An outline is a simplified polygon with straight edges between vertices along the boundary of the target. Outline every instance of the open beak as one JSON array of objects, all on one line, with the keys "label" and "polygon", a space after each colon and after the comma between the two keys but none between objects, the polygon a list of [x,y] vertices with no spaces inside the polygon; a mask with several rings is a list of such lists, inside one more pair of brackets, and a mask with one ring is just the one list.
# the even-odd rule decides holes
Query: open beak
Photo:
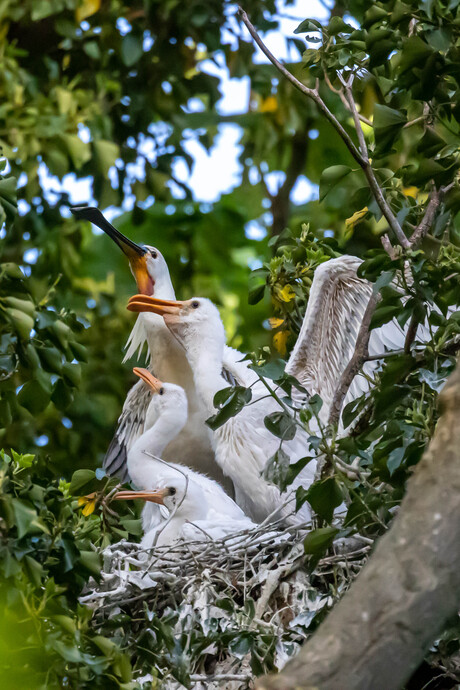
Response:
[{"label": "open beak", "polygon": [[146,257],[147,251],[145,247],[137,244],[125,236],[110,223],[96,207],[82,206],[75,206],[70,209],[75,217],[82,220],[87,220],[91,222],[106,233],[119,247],[127,257],[137,283],[139,292],[145,295],[149,295],[153,294],[154,282],[148,273]]},{"label": "open beak", "polygon": [[152,312],[161,316],[164,316],[168,314],[179,314],[185,303],[181,301],[176,301],[164,300],[142,294],[138,294],[130,298],[127,307],[128,311],[139,312]]},{"label": "open beak", "polygon": [[163,382],[158,379],[151,374],[146,368],[133,367],[133,373],[140,378],[151,388],[154,393],[159,393],[159,392],[163,386]]},{"label": "open beak", "polygon": [[121,491],[115,494],[113,497],[114,500],[125,500],[140,499],[148,502],[152,502],[157,504],[164,505],[164,498],[169,495],[169,490],[170,489],[166,488],[155,492],[143,491]]}]

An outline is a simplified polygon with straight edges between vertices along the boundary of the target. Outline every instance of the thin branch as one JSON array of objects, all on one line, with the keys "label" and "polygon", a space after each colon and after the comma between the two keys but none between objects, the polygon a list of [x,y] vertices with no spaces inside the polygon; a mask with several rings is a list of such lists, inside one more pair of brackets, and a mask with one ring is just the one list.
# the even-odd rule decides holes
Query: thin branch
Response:
[{"label": "thin branch", "polygon": [[316,103],[319,109],[333,126],[344,142],[354,159],[363,170],[369,185],[379,207],[402,247],[409,249],[410,245],[397,219],[386,201],[376,178],[368,157],[364,137],[355,104],[353,98],[348,96],[348,86],[346,92],[349,99],[349,103],[355,123],[357,133],[361,148],[361,153],[356,147],[351,138],[337,119],[328,108],[320,96],[318,90],[307,87],[286,69],[270,51],[260,38],[244,10],[239,6],[238,11],[239,16],[247,28],[254,41],[269,60],[283,76],[305,95]]},{"label": "thin branch", "polygon": [[[324,79],[329,89],[334,93],[338,95],[346,109],[351,112],[349,103],[344,93],[342,88],[338,89],[333,86],[326,72],[324,72]],[[360,113],[358,113],[359,120],[368,126],[373,127],[373,123],[367,118]]]},{"label": "thin branch", "polygon": [[395,250],[392,244],[388,235],[386,234],[385,234],[381,236],[381,242],[383,247],[391,259],[394,260],[396,259],[396,255]]},{"label": "thin branch", "polygon": [[351,138],[323,101],[320,96],[317,90],[309,88],[301,82],[284,67],[270,51],[260,38],[244,10],[240,6],[237,13],[247,28],[252,38],[272,64],[277,68],[279,72],[299,90],[305,95],[313,100],[329,122],[333,125],[357,163],[362,167],[362,159],[358,151]]},{"label": "thin branch", "polygon": [[406,333],[404,345],[404,354],[410,354],[411,348],[412,343],[414,342],[419,324],[419,319],[414,312],[411,317],[408,329]]},{"label": "thin branch", "polygon": [[401,246],[406,249],[410,248],[410,244],[404,233],[400,224],[383,195],[381,188],[378,182],[373,169],[370,163],[367,146],[354,99],[352,91],[352,80],[345,82],[339,73],[339,76],[344,86],[346,96],[353,116],[363,162],[362,167],[370,188],[382,213],[393,231]]},{"label": "thin branch", "polygon": [[433,183],[433,187],[423,218],[413,232],[409,240],[411,248],[416,248],[424,238],[430,229],[433,223],[439,206],[446,193],[455,185],[455,180],[448,185],[437,190],[434,186],[434,181]]},{"label": "thin branch", "polygon": [[356,341],[355,350],[353,355],[341,377],[339,385],[335,393],[331,406],[328,423],[335,424],[338,422],[344,400],[353,379],[359,371],[366,360],[368,356],[368,344],[370,335],[369,326],[376,307],[380,299],[380,295],[377,293],[372,295],[367,305]]}]

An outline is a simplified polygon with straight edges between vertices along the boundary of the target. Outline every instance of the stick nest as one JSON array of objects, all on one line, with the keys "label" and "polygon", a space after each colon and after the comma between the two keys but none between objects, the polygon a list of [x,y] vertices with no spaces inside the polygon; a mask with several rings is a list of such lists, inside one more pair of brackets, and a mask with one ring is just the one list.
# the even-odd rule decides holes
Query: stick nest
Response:
[{"label": "stick nest", "polygon": [[100,634],[106,634],[115,639],[135,658],[136,679],[134,687],[159,687],[171,690],[186,687],[237,690],[250,687],[253,676],[267,671],[281,668],[312,632],[363,565],[370,546],[354,539],[336,541],[331,554],[314,565],[304,554],[303,541],[308,524],[281,529],[279,524],[264,525],[215,541],[178,542],[173,545],[144,549],[139,544],[121,541],[102,551],[103,565],[100,582],[92,581],[80,600],[94,609],[93,624]]}]

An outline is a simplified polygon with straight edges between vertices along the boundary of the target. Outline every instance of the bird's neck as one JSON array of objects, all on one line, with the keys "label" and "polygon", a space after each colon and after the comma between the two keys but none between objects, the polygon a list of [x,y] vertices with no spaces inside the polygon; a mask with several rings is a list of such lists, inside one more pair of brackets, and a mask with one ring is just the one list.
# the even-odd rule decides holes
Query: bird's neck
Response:
[{"label": "bird's neck", "polygon": [[[150,456],[153,455],[161,458],[163,452],[170,442],[178,435],[185,425],[187,416],[182,414],[180,410],[164,410],[151,427],[147,429],[133,445],[128,454],[127,462],[128,472],[132,482],[140,489],[149,490],[156,488],[148,485],[153,479],[158,482],[158,477],[164,469],[164,463]],[[154,478],[152,470],[158,465],[158,476]],[[148,417],[146,423],[148,424]]]},{"label": "bird's neck", "polygon": [[[163,341],[172,342],[172,339],[167,329],[161,316],[148,312],[143,313],[139,313],[135,324],[131,332],[125,347],[126,351],[123,362],[127,361],[137,353],[137,359],[139,360],[145,345],[147,345],[148,355],[155,360],[157,346],[162,347]],[[161,299],[171,300],[175,300],[175,292],[169,275],[162,277],[155,282],[154,291],[154,296]]]},{"label": "bird's neck", "polygon": [[204,403],[206,410],[210,415],[215,413],[214,400],[214,396],[218,391],[228,387],[228,383],[222,375],[223,348],[221,353],[217,348],[208,348],[207,345],[191,356],[187,352],[193,373],[195,385],[198,395]]}]

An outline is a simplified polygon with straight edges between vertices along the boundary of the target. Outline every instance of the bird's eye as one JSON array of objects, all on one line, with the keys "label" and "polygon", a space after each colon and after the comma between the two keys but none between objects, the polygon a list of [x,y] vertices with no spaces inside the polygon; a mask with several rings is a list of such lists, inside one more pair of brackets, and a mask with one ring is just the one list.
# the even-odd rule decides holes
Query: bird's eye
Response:
[{"label": "bird's eye", "polygon": [[159,393],[159,395],[163,395],[164,393],[164,388],[162,388],[164,387],[160,388]]},{"label": "bird's eye", "polygon": [[156,259],[158,255],[158,253],[154,250],[150,250],[150,255],[151,253],[152,258]]},{"label": "bird's eye", "polygon": [[176,493],[176,488],[172,487],[170,487],[169,490],[170,495],[175,495]]},{"label": "bird's eye", "polygon": [[195,299],[192,303],[192,307],[195,309],[197,309],[199,306],[199,302],[196,300]]}]

